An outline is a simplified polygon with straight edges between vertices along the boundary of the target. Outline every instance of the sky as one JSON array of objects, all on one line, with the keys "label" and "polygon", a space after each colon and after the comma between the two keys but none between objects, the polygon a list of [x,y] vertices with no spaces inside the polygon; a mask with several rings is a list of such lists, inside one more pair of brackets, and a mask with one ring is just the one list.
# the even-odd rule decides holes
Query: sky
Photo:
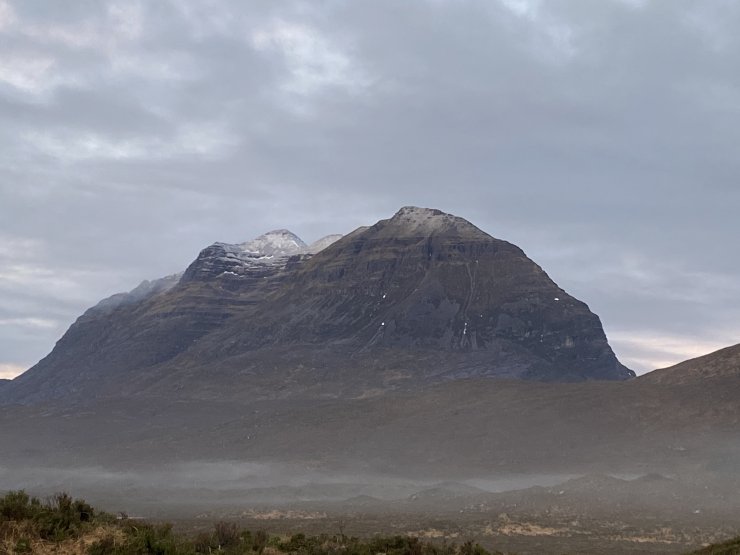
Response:
[{"label": "sky", "polygon": [[404,205],[433,207],[464,217],[492,235],[519,245],[562,287],[596,311],[621,362],[641,373],[740,342],[740,257],[736,256],[740,222],[740,34],[740,4],[732,0],[350,0],[276,1],[0,0],[0,377],[14,377],[46,355],[77,316],[104,297],[185,268],[204,247],[216,241],[242,242],[274,228],[288,228],[309,242],[329,233],[344,233],[390,216]]}]

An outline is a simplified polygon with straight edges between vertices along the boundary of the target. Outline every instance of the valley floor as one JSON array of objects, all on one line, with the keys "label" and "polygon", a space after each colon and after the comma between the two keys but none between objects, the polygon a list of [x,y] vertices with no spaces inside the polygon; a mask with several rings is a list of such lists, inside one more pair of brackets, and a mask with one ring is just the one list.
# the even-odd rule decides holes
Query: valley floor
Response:
[{"label": "valley floor", "polygon": [[267,510],[249,510],[238,513],[217,511],[203,514],[194,519],[181,519],[176,522],[176,528],[189,533],[207,530],[215,518],[238,523],[240,527],[265,530],[274,535],[307,534],[340,534],[368,538],[380,535],[409,535],[438,545],[459,544],[469,541],[479,544],[488,550],[521,555],[550,554],[680,554],[726,540],[740,533],[740,526],[703,523],[699,526],[692,522],[661,521],[650,515],[635,514],[630,518],[596,519],[581,515],[555,514],[494,514],[460,512],[456,514],[343,513],[317,510],[271,509]]}]

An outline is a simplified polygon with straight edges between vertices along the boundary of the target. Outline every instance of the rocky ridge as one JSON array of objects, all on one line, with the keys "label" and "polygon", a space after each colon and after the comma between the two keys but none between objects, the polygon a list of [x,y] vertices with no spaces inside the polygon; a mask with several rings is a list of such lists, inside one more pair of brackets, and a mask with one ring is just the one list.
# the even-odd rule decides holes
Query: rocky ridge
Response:
[{"label": "rocky ridge", "polygon": [[261,235],[251,241],[238,244],[232,244],[217,242],[202,250],[198,257],[182,274],[183,281],[201,281],[220,277],[233,280],[243,278],[263,278],[271,275],[285,267],[291,257],[300,257],[317,253],[339,239],[342,235],[330,235],[316,241],[309,246],[296,235],[286,229],[279,229]]}]

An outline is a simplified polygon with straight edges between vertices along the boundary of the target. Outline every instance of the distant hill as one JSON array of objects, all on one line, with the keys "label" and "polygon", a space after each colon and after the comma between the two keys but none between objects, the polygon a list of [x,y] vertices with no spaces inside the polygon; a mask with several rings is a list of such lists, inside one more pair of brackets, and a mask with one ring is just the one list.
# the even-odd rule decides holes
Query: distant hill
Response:
[{"label": "distant hill", "polygon": [[57,399],[70,403],[108,397],[226,398],[355,397],[427,386],[449,380],[476,377],[516,378],[541,381],[624,380],[635,376],[616,359],[598,319],[586,305],[561,289],[515,245],[493,238],[464,219],[432,209],[404,207],[391,218],[343,236],[329,236],[310,246],[288,230],[275,230],[243,244],[216,243],[205,249],[183,273],[145,283],[128,293],[115,295],[84,312],[45,358],[3,390],[0,399],[12,403],[32,403]]},{"label": "distant hill", "polygon": [[703,356],[680,363],[671,367],[654,371],[640,378],[644,382],[667,385],[684,384],[693,384],[698,386],[712,382],[717,382],[727,380],[740,380],[740,344],[738,344]]}]

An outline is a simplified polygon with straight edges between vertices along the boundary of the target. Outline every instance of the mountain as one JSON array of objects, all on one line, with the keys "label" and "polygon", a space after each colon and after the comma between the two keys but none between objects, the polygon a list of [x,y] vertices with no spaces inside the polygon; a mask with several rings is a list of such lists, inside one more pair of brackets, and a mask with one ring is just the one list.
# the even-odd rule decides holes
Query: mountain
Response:
[{"label": "mountain", "polygon": [[[218,331],[219,342],[235,353],[275,344],[334,345],[359,353],[389,349],[430,349],[464,354],[463,368],[455,375],[504,375],[548,380],[623,379],[634,376],[616,360],[597,317],[581,302],[568,295],[516,246],[489,236],[465,220],[436,210],[409,207],[401,209],[394,217],[348,235],[292,271],[278,291],[253,314],[236,318],[241,323]],[[251,333],[241,331],[249,324]]]},{"label": "mountain", "polygon": [[0,400],[25,403],[63,398],[67,401],[122,396],[210,398],[346,397],[372,395],[382,391],[420,387],[454,379],[485,376],[548,381],[623,380],[634,376],[613,354],[597,316],[558,286],[515,245],[491,237],[464,219],[432,209],[404,207],[391,218],[341,237],[328,236],[310,247],[288,230],[276,230],[242,244],[216,243],[204,249],[182,274],[145,283],[127,294],[115,295],[83,313],[45,358],[6,388]]}]

